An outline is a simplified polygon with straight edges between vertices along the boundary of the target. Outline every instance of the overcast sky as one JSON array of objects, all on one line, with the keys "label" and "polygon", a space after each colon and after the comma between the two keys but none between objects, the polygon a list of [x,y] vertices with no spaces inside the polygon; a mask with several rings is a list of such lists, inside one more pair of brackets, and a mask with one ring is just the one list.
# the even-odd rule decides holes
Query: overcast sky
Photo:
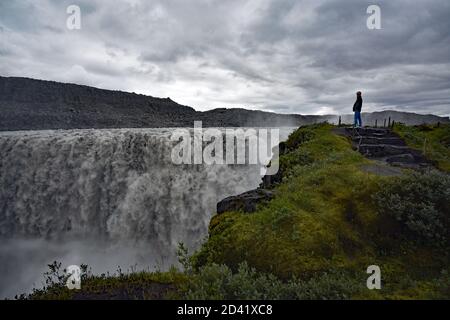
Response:
[{"label": "overcast sky", "polygon": [[[276,0],[80,0],[0,0],[0,76],[21,76],[90,85],[102,88],[122,90],[169,98],[202,111],[219,107],[241,107],[286,113],[316,114],[351,113],[355,91],[362,90],[366,111],[391,109],[450,116],[450,0],[396,0],[382,1],[348,0],[312,1]],[[381,30],[369,30],[366,25],[367,8],[372,3],[381,7]],[[70,30],[66,27],[67,7],[73,3],[81,8],[81,30]]]}]

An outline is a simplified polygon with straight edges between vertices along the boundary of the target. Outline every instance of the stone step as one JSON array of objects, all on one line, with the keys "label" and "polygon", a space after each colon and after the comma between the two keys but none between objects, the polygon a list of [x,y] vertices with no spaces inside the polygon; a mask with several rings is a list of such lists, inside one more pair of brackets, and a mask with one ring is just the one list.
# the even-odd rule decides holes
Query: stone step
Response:
[{"label": "stone step", "polygon": [[398,155],[403,154],[408,152],[409,148],[405,146],[400,146],[384,144],[361,144],[359,147],[359,152],[368,157],[373,157],[373,158],[377,157],[382,157],[394,155]]},{"label": "stone step", "polygon": [[397,137],[397,135],[390,131],[383,131],[385,132],[381,132],[365,133],[361,134],[361,136],[374,137],[382,138],[383,137]]},{"label": "stone step", "polygon": [[390,165],[394,167],[398,167],[406,169],[410,169],[417,170],[423,169],[431,167],[431,164],[427,163],[419,162],[421,163],[414,163],[396,162],[391,162]]},{"label": "stone step", "polygon": [[391,156],[389,156],[384,159],[387,163],[415,163],[416,161],[416,159],[413,154],[409,153],[404,153],[406,154],[402,154]]},{"label": "stone step", "polygon": [[396,137],[398,136],[389,129],[377,128],[347,128],[345,129],[348,135],[352,136],[383,137]]},{"label": "stone step", "polygon": [[372,137],[364,136],[362,137],[355,137],[352,139],[356,142],[363,144],[374,145],[383,144],[387,145],[406,146],[405,142],[401,139],[397,137]]},{"label": "stone step", "polygon": [[417,169],[431,166],[431,164],[421,153],[416,150],[409,149],[407,153],[377,158],[376,159],[387,163],[394,166],[400,166],[406,168]]},{"label": "stone step", "polygon": [[392,129],[382,128],[357,128],[357,129],[360,133],[367,134],[385,134],[393,132],[390,130]]}]

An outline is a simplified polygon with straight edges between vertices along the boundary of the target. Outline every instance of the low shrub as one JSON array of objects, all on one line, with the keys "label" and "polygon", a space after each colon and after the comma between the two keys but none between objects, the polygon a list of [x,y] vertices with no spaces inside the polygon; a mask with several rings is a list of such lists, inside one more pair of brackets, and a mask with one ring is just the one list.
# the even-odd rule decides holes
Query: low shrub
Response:
[{"label": "low shrub", "polygon": [[260,299],[265,300],[290,299],[315,300],[326,300],[330,299],[335,300],[348,299],[365,289],[365,283],[363,280],[340,271],[332,271],[315,276],[307,280],[302,280],[295,277],[286,282],[281,281],[275,275],[257,272],[254,268],[250,268],[246,262],[242,262],[235,273],[227,266],[223,264],[209,264],[201,268],[198,273],[194,274],[185,285],[184,290],[186,299],[199,300],[209,299],[254,300]]},{"label": "low shrub", "polygon": [[380,213],[390,215],[400,222],[420,240],[425,243],[441,246],[449,245],[448,232],[450,225],[450,175],[433,170],[423,173],[415,172],[400,178],[394,180],[384,181],[380,187],[380,191],[373,195]]}]

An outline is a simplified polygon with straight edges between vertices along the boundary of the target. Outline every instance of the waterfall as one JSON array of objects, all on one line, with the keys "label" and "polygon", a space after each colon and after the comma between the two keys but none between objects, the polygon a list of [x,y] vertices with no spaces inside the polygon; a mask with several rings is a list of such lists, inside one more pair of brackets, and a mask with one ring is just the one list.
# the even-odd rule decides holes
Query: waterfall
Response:
[{"label": "waterfall", "polygon": [[135,265],[165,268],[174,262],[177,243],[182,242],[192,249],[197,248],[205,238],[210,218],[215,212],[217,202],[228,196],[241,193],[257,187],[260,182],[260,167],[244,165],[173,165],[170,158],[173,144],[170,140],[172,129],[125,129],[93,130],[0,132],[0,254],[0,295],[11,294],[11,290],[28,290],[33,286],[39,286],[47,263],[58,260],[65,264],[89,264],[95,271],[104,272],[118,266],[125,267]]}]

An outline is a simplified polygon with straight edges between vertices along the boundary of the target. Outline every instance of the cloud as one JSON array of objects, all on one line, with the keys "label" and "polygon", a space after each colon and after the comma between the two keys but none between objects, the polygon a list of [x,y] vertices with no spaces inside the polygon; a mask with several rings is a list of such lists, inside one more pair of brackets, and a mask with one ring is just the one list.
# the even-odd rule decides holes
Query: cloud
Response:
[{"label": "cloud", "polygon": [[0,75],[23,76],[92,85],[105,88],[138,92],[155,96],[170,97],[178,102],[202,110],[218,107],[243,107],[286,113],[319,114],[324,113],[347,113],[351,111],[355,91],[360,90],[364,92],[365,110],[393,109],[412,112],[450,115],[450,19],[450,3],[446,0],[419,0],[377,1],[381,8],[382,30],[369,30],[366,26],[366,9],[372,2],[357,0],[340,1],[248,0],[199,0],[187,1],[181,0],[123,1],[77,0],[82,12],[82,29],[75,31],[66,30],[66,8],[73,0],[55,0],[23,1],[3,0],[0,4]]}]

